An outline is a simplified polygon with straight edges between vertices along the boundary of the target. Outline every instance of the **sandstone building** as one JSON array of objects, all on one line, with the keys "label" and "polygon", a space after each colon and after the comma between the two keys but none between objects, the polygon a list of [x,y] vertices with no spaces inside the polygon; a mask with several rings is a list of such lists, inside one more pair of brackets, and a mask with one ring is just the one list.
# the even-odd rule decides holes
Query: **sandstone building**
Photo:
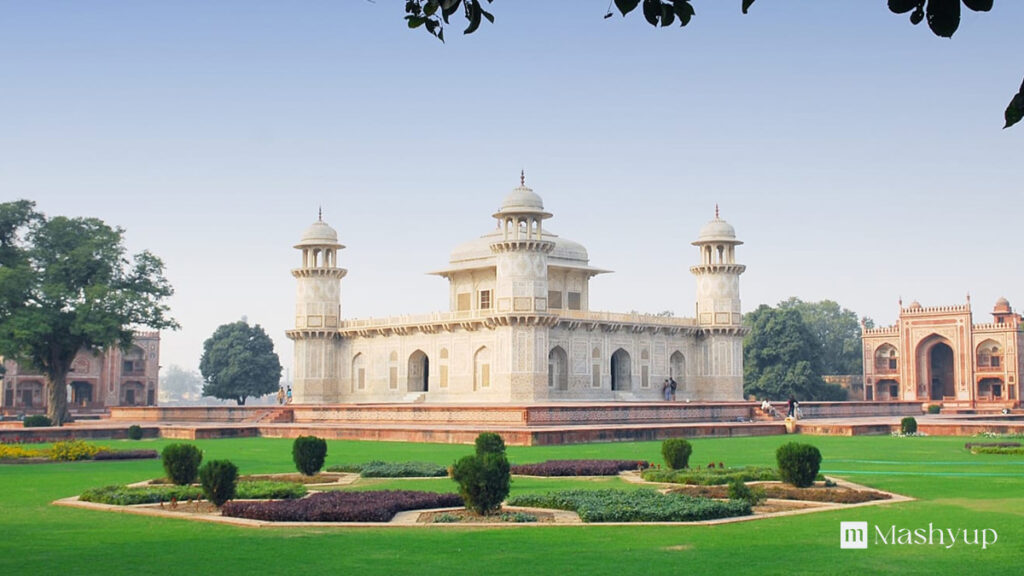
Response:
[{"label": "sandstone building", "polygon": [[974,324],[969,297],[965,305],[923,307],[915,301],[908,308],[901,305],[898,323],[889,327],[863,330],[864,400],[906,400],[964,408],[1018,406],[1020,401],[1021,345],[1021,315],[1014,313],[1006,298],[999,298],[992,312],[992,323]]},{"label": "sandstone building", "polygon": [[537,194],[520,182],[493,215],[497,225],[489,232],[452,250],[449,265],[433,273],[450,282],[448,311],[422,315],[363,320],[343,318],[341,284],[347,270],[339,267],[338,233],[322,220],[312,224],[295,247],[301,252],[300,266],[291,272],[297,281],[295,328],[286,333],[294,342],[294,402],[301,403],[439,402],[462,403],[511,403],[571,400],[660,400],[664,381],[671,377],[678,383],[677,400],[742,401],[742,336],[739,277],[746,267],[736,262],[737,239],[733,227],[716,215],[698,234],[696,264],[690,268],[697,282],[695,319],[591,311],[590,279],[607,271],[590,265],[588,252],[582,245],[550,232],[545,221],[552,217]]},{"label": "sandstone building", "polygon": [[[68,406],[73,415],[100,412],[111,406],[138,406],[155,405],[158,394],[160,332],[137,332],[131,345],[126,351],[117,347],[95,354],[83,350],[75,358],[68,376]],[[47,399],[44,390],[45,378],[39,371],[7,359],[4,363],[6,372],[3,378],[3,393],[0,397],[0,408],[5,414],[45,412]]]}]

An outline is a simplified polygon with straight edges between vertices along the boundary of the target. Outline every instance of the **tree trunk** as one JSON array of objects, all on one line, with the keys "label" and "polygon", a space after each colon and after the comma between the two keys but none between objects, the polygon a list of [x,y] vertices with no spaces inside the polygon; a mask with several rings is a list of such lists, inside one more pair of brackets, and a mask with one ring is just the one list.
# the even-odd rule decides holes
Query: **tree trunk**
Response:
[{"label": "tree trunk", "polygon": [[46,380],[47,406],[47,416],[51,421],[54,426],[60,426],[64,423],[70,420],[67,404],[67,393],[66,372],[51,374]]}]

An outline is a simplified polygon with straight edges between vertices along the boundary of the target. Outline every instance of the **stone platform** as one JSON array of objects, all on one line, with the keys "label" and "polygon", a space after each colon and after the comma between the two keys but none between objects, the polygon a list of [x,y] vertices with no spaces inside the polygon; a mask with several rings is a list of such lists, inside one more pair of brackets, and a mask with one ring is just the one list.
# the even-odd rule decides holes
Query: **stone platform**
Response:
[{"label": "stone platform", "polygon": [[[60,428],[0,428],[0,442],[38,442],[74,438],[124,438],[130,425],[139,424],[147,437],[190,439],[253,437],[292,438],[303,434],[336,439],[470,444],[481,431],[499,432],[509,445],[546,445],[597,442],[657,440],[672,437],[720,437],[786,434],[784,420],[763,414],[758,403],[612,402],[598,403],[560,403],[505,405],[411,404],[360,404],[212,407],[134,407],[112,408],[109,420],[81,422]],[[797,432],[815,435],[888,434],[899,429],[899,418],[910,414],[918,419],[920,431],[933,435],[971,435],[981,432],[1024,433],[1024,418],[922,416],[922,404],[910,402],[808,402],[800,404],[805,418],[797,422]],[[776,409],[785,412],[781,402]]]}]

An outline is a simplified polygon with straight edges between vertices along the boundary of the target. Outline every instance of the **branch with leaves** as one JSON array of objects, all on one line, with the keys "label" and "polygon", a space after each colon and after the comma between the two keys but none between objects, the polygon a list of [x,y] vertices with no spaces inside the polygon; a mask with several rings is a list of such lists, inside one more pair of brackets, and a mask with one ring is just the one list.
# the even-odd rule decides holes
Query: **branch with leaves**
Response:
[{"label": "branch with leaves", "polygon": [[[484,18],[494,23],[494,16],[483,8],[479,0],[407,0],[405,7],[407,23],[410,29],[422,28],[443,42],[445,25],[450,24],[450,18],[461,10],[469,26],[462,32],[469,34],[477,31]],[[888,0],[888,6],[891,11],[898,14],[910,13],[910,22],[916,25],[926,20],[931,31],[938,36],[951,38],[960,25],[961,3],[972,11],[987,12],[992,9],[994,0]],[[654,27],[669,27],[677,21],[682,28],[689,24],[695,12],[690,0],[611,0],[620,13],[623,17],[640,7],[646,21]],[[1024,117],[1024,82],[1021,89],[1012,99],[1004,113],[1005,129],[1017,123]],[[741,0],[742,13],[746,14],[755,0]],[[603,18],[611,18],[614,14],[609,10]],[[486,0],[489,5],[494,0]]]}]

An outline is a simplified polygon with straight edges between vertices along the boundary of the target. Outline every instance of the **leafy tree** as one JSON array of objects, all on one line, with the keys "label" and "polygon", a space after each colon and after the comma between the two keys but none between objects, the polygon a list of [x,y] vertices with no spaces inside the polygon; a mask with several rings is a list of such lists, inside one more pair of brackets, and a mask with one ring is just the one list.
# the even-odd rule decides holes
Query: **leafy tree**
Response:
[{"label": "leafy tree", "polygon": [[794,307],[773,308],[766,305],[762,305],[744,318],[750,329],[744,343],[744,393],[762,398],[780,399],[793,395],[800,400],[845,400],[845,392],[837,385],[825,383],[821,378],[822,368],[820,347],[816,337],[807,326],[800,312]]},{"label": "leafy tree", "polygon": [[160,390],[168,402],[175,402],[192,401],[197,400],[202,391],[203,383],[202,377],[196,372],[192,370],[187,370],[178,365],[172,364],[161,374]]},{"label": "leafy tree", "polygon": [[[470,34],[477,31],[484,18],[494,23],[495,17],[484,8],[480,0],[407,0],[405,7],[407,26],[412,29],[420,28],[444,42],[444,26],[450,24],[450,18],[461,13],[468,25],[463,34]],[[951,38],[960,25],[961,0],[888,0],[888,6],[891,12],[899,14],[910,12],[910,22],[916,25],[927,19],[928,26],[933,33],[941,37]],[[687,26],[695,15],[693,0],[612,0],[622,17],[640,7],[645,20],[653,27],[669,27],[677,21],[681,27]],[[1005,129],[1024,119],[1024,82],[1020,90],[1012,99],[1004,113]],[[994,0],[962,0],[963,4],[972,11],[987,12],[993,8]],[[741,10],[745,15],[756,0],[741,0]],[[615,15],[609,10],[603,16],[607,19]],[[486,0],[490,5],[493,0]]]},{"label": "leafy tree", "polygon": [[[805,302],[794,297],[780,303],[779,308],[795,308],[801,315],[806,326],[816,339],[820,350],[821,374],[858,374],[862,372],[861,331],[856,312],[840,307],[839,303],[829,300],[817,302]],[[865,323],[871,322],[870,319],[864,318]]]},{"label": "leafy tree", "polygon": [[56,426],[68,420],[66,376],[77,353],[84,350],[97,352],[117,344],[124,348],[131,344],[135,326],[147,326],[154,329],[178,328],[164,302],[174,291],[163,276],[163,263],[146,250],[128,259],[123,242],[123,231],[94,218],[47,217],[35,211],[33,201],[21,200],[0,204],[0,353],[38,368],[46,376],[47,414]]},{"label": "leafy tree", "polygon": [[203,388],[203,395],[222,399],[235,400],[238,405],[243,405],[249,396],[258,397],[277,391],[280,381],[282,368],[271,339],[258,324],[250,326],[245,320],[219,326],[212,336],[204,342],[204,350],[200,363],[200,371],[206,383]]}]

